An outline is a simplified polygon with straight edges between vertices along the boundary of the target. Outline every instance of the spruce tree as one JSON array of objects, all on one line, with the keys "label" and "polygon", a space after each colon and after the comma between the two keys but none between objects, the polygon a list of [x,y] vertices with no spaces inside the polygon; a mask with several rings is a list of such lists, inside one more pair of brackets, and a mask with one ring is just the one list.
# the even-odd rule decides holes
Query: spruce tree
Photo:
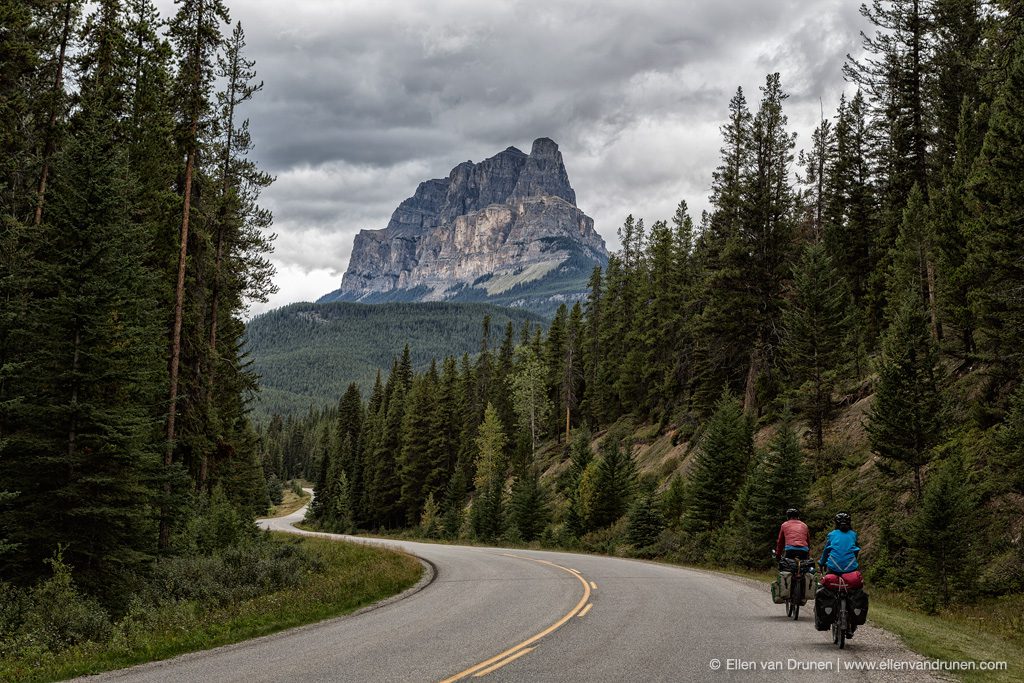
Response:
[{"label": "spruce tree", "polygon": [[[561,389],[567,344],[568,307],[564,303],[559,306],[549,328],[545,343],[544,356],[540,359],[546,368],[547,378],[547,393],[551,409],[540,424],[542,431],[552,433],[557,435],[561,433],[559,427],[564,420],[565,409],[562,399]],[[531,449],[535,452],[535,444]]]},{"label": "spruce tree", "polygon": [[759,108],[751,126],[752,165],[747,173],[745,198],[742,215],[742,231],[745,249],[751,256],[749,268],[745,275],[755,303],[750,322],[754,327],[752,348],[744,386],[743,403],[746,411],[759,411],[762,402],[759,393],[762,376],[775,367],[781,340],[779,336],[783,288],[790,273],[794,235],[792,212],[794,197],[789,177],[796,135],[787,131],[788,120],[783,111],[783,103],[789,97],[782,89],[779,73],[767,75]]},{"label": "spruce tree", "polygon": [[913,472],[915,496],[920,500],[923,492],[922,471],[932,457],[943,436],[945,415],[937,350],[929,329],[926,310],[917,296],[908,293],[899,305],[883,343],[882,356],[878,369],[879,378],[871,408],[867,427],[873,452],[880,456],[879,466],[888,473],[896,474],[898,466],[907,468]]},{"label": "spruce tree", "polygon": [[590,435],[588,430],[582,429],[576,432],[570,448],[570,462],[566,478],[565,489],[569,504],[566,521],[566,530],[572,535],[578,537],[583,535],[587,530],[587,512],[583,509],[584,503],[581,493],[581,484],[584,474],[593,459],[593,454],[590,444]]},{"label": "spruce tree", "polygon": [[947,340],[958,345],[953,350],[966,357],[976,351],[974,334],[975,324],[971,309],[970,300],[972,287],[970,267],[968,261],[970,247],[967,237],[972,217],[970,212],[969,197],[966,187],[971,171],[981,147],[987,108],[979,108],[965,98],[962,104],[959,130],[957,134],[953,162],[942,171],[939,185],[932,193],[929,211],[933,224],[932,232],[937,256],[939,279],[938,291],[941,320],[952,329],[945,336]]},{"label": "spruce tree", "polygon": [[133,219],[135,182],[122,141],[127,92],[123,24],[116,2],[100,3],[90,20],[81,61],[79,106],[71,123],[73,133],[53,160],[54,167],[44,220],[33,233],[32,269],[38,274],[23,324],[31,343],[16,381],[26,389],[24,398],[11,412],[2,443],[6,487],[21,492],[18,506],[6,512],[3,526],[20,546],[16,565],[31,576],[60,544],[87,588],[112,592],[150,560],[154,549],[151,482],[157,449],[151,419],[155,413],[160,385],[160,333],[152,304],[156,281],[146,265],[148,234]]},{"label": "spruce tree", "polygon": [[[351,382],[339,403],[337,421],[337,442],[342,448],[339,452],[339,469],[344,472],[348,481],[349,495],[353,507],[360,499],[364,488],[362,463],[360,456],[362,446],[361,442],[362,426],[364,419],[362,400],[358,385]],[[345,449],[344,444],[347,439],[350,445]]]},{"label": "spruce tree", "polygon": [[742,485],[752,453],[752,431],[750,421],[744,413],[740,402],[729,392],[725,392],[717,403],[715,412],[707,424],[690,474],[689,489],[689,503],[684,519],[684,529],[695,533],[712,531],[726,522]]},{"label": "spruce tree", "polygon": [[1024,141],[1024,37],[1017,39],[1009,51],[1009,70],[993,104],[983,145],[967,185],[975,218],[971,223],[968,235],[969,252],[968,261],[974,288],[970,294],[972,311],[976,320],[980,349],[995,365],[994,369],[1002,380],[1017,380],[1024,365],[1024,302],[1020,294],[1024,281],[1024,242],[1019,238],[1024,224],[1024,208],[1020,200],[1020,179],[1024,177],[1024,163],[1020,153]]},{"label": "spruce tree", "polygon": [[564,411],[564,422],[566,445],[569,442],[573,417],[585,388],[582,384],[583,373],[583,339],[584,327],[582,305],[577,301],[570,312],[565,347],[563,356],[558,389],[560,403]]},{"label": "spruce tree", "polygon": [[542,533],[550,518],[550,512],[547,493],[540,482],[539,474],[533,466],[528,471],[517,477],[512,487],[508,508],[508,514],[509,522],[520,540],[530,542],[536,540]]},{"label": "spruce tree", "polygon": [[721,150],[721,162],[713,175],[711,204],[712,209],[702,234],[702,247],[698,252],[703,276],[697,288],[697,297],[702,300],[702,309],[695,325],[696,406],[701,414],[710,414],[724,385],[735,391],[742,391],[750,367],[751,349],[755,346],[756,330],[754,324],[757,302],[750,285],[751,269],[750,252],[745,238],[743,224],[748,171],[753,166],[752,133],[752,118],[741,88],[729,102],[729,120],[721,129],[724,145]]},{"label": "spruce tree", "polygon": [[607,436],[601,447],[601,458],[596,461],[593,497],[589,503],[588,525],[592,528],[602,528],[613,524],[628,511],[636,487],[637,469],[632,453],[632,444],[623,441],[622,435],[613,432]]},{"label": "spruce tree", "polygon": [[585,422],[597,424],[604,407],[604,385],[600,382],[603,356],[601,344],[603,307],[603,280],[600,266],[594,268],[588,282],[588,292],[584,307],[585,328],[583,333],[582,352],[583,381],[586,390],[581,402],[581,411]]},{"label": "spruce tree", "polygon": [[419,520],[422,514],[422,507],[427,495],[425,484],[433,468],[431,460],[431,429],[436,408],[437,375],[436,367],[432,366],[431,371],[414,380],[408,399],[402,425],[402,449],[399,462],[399,474],[401,481],[401,500],[409,526],[414,526]]},{"label": "spruce tree", "polygon": [[[843,69],[847,79],[857,84],[864,92],[874,120],[874,137],[873,154],[879,177],[878,190],[880,223],[877,242],[880,252],[876,264],[876,280],[885,277],[889,270],[889,249],[896,239],[913,185],[918,184],[927,204],[931,181],[928,155],[932,127],[929,119],[928,82],[932,67],[932,35],[929,30],[929,3],[918,0],[873,0],[870,5],[862,5],[861,13],[875,28],[874,33],[863,33],[864,58],[859,61],[849,58]],[[925,263],[929,315],[936,320],[935,261],[929,256]],[[878,319],[887,306],[884,289],[876,286],[871,317]]]},{"label": "spruce tree", "polygon": [[[859,90],[848,102],[844,97],[840,102],[835,128],[835,154],[831,164],[826,170],[828,176],[823,221],[823,242],[829,255],[849,285],[853,299],[861,311],[878,315],[864,315],[869,320],[872,337],[882,327],[881,308],[873,303],[871,287],[880,249],[888,250],[888,245],[877,244],[877,211],[875,193],[875,175],[871,147],[871,125],[867,117],[866,106],[863,93]],[[875,299],[882,300],[882,294],[879,290]]]},{"label": "spruce tree", "polygon": [[439,507],[435,500],[433,492],[426,497],[423,508],[422,514],[419,521],[419,533],[426,538],[435,538],[439,535],[441,519]]},{"label": "spruce tree", "polygon": [[995,465],[998,473],[996,480],[1000,482],[1001,486],[1020,493],[1024,492],[1024,383],[1020,383],[1011,398],[1010,407],[1004,423],[997,433],[999,450]]},{"label": "spruce tree", "polygon": [[930,322],[932,335],[937,340],[941,339],[939,321],[930,300],[934,290],[929,287],[929,265],[934,259],[933,253],[932,222],[930,218],[924,194],[919,186],[915,185],[911,191],[898,236],[892,252],[890,270],[887,282],[887,300],[898,304],[903,296],[908,294],[919,298],[923,306],[928,307],[932,313]]},{"label": "spruce tree", "polygon": [[946,606],[956,596],[962,599],[969,598],[973,573],[971,563],[964,560],[972,556],[974,534],[972,530],[977,506],[971,483],[960,456],[955,456],[942,464],[930,475],[918,508],[912,520],[909,541],[912,560],[918,580],[918,593],[925,605],[934,609],[936,601]]},{"label": "spruce tree", "polygon": [[809,243],[805,247],[800,259],[794,268],[793,281],[793,296],[784,310],[784,348],[793,388],[796,392],[811,424],[814,448],[820,453],[824,445],[823,429],[832,412],[832,391],[835,380],[842,376],[843,365],[850,356],[845,344],[849,327],[849,294],[845,283],[821,243]]},{"label": "spruce tree", "polygon": [[659,503],[662,516],[668,526],[673,527],[678,526],[687,507],[686,488],[686,480],[680,475],[673,475],[668,486],[662,494]]},{"label": "spruce tree", "polygon": [[780,525],[786,520],[786,510],[790,508],[802,509],[807,499],[811,478],[792,422],[787,415],[753,471],[746,509],[740,511],[749,525],[749,538],[765,555],[776,539]]},{"label": "spruce tree", "polygon": [[438,382],[437,394],[429,431],[431,439],[429,450],[429,470],[424,483],[424,489],[428,496],[433,494],[438,504],[446,501],[446,492],[456,471],[461,436],[462,400],[459,391],[459,378],[455,358],[448,357],[443,362],[441,375]]},{"label": "spruce tree", "polygon": [[627,536],[629,543],[637,549],[647,548],[656,542],[665,526],[665,522],[651,495],[644,495],[638,499],[630,509],[628,521]]}]

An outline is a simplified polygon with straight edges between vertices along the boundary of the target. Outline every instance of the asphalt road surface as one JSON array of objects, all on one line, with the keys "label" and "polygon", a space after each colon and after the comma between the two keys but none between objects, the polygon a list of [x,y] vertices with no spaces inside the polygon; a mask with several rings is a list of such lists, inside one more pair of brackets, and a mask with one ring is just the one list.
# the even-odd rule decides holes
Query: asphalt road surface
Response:
[{"label": "asphalt road surface", "polygon": [[[448,681],[486,678],[492,681],[779,681],[800,678],[816,681],[935,681],[927,675],[907,672],[848,670],[850,666],[905,666],[922,658],[906,650],[895,637],[871,626],[861,627],[843,652],[836,649],[828,634],[814,631],[811,602],[797,623],[786,619],[783,606],[771,604],[768,585],[720,574],[632,560],[566,553],[455,546],[359,538],[360,542],[380,543],[416,555],[432,567],[422,584],[399,599],[374,609],[234,645],[83,679],[139,682],[194,681],[280,682],[285,681]],[[292,527],[304,516],[304,509],[285,517],[260,521],[264,528],[318,536]]]}]

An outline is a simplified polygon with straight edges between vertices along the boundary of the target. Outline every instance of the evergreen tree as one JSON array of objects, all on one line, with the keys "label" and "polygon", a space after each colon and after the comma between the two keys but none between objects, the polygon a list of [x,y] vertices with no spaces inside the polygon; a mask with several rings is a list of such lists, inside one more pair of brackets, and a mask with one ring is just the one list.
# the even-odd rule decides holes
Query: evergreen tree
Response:
[{"label": "evergreen tree", "polygon": [[823,220],[823,242],[831,259],[849,284],[854,303],[866,313],[877,311],[877,317],[866,316],[871,323],[872,336],[881,328],[881,309],[873,303],[874,299],[882,300],[882,292],[876,292],[873,299],[872,285],[880,248],[887,250],[888,246],[878,244],[874,172],[871,145],[871,128],[868,120],[863,92],[858,91],[851,100],[841,99],[835,127],[835,154],[830,165],[825,169],[828,175]]},{"label": "evergreen tree", "polygon": [[745,383],[743,402],[745,411],[757,411],[761,405],[758,393],[762,376],[774,367],[781,340],[779,336],[783,288],[790,272],[794,230],[792,222],[793,194],[789,178],[796,136],[785,129],[789,121],[781,109],[788,95],[782,91],[779,73],[768,74],[759,109],[751,125],[752,165],[748,172],[742,224],[746,251],[751,255],[750,268],[745,276],[754,293],[755,308],[751,322],[754,327],[754,341]]},{"label": "evergreen tree", "polygon": [[585,327],[582,348],[583,358],[582,358],[585,392],[581,402],[581,411],[586,422],[597,423],[604,410],[604,385],[600,383],[602,366],[602,350],[601,343],[603,311],[603,291],[602,272],[600,267],[595,267],[588,282],[588,292],[584,308]]},{"label": "evergreen tree", "polygon": [[[348,479],[343,469],[332,479],[330,494],[330,505],[325,514],[325,527],[336,533],[351,533],[354,529],[354,516],[352,500]],[[352,448],[350,442],[346,442],[344,448],[348,449]]]},{"label": "evergreen tree", "polygon": [[835,163],[836,149],[836,133],[831,121],[823,117],[811,137],[811,151],[801,151],[798,160],[799,165],[804,168],[804,175],[800,180],[806,188],[807,197],[805,201],[808,211],[809,232],[812,239],[817,242],[823,238],[824,226],[827,214],[826,209],[829,203],[830,183],[830,172]]},{"label": "evergreen tree", "polygon": [[644,495],[632,506],[629,512],[627,535],[629,543],[638,549],[646,548],[656,543],[665,525],[664,520],[651,495]]},{"label": "evergreen tree", "polygon": [[[463,398],[459,392],[459,378],[455,358],[449,357],[444,360],[441,375],[438,382],[436,400],[429,430],[430,437],[429,458],[430,470],[424,481],[424,489],[428,495],[434,495],[436,501],[443,502],[447,500],[446,493],[455,474],[460,444],[463,408]],[[465,482],[463,482],[463,494],[465,491]],[[463,502],[460,496],[458,505]]]},{"label": "evergreen tree", "polygon": [[46,122],[42,127],[40,134],[43,149],[39,160],[40,168],[36,187],[33,226],[39,226],[43,219],[47,193],[53,163],[65,134],[64,122],[70,109],[70,99],[65,84],[70,58],[77,47],[74,43],[84,3],[80,0],[65,0],[45,5],[39,16],[43,26],[43,36],[48,38],[50,53],[42,64],[46,86],[38,101],[47,112]]},{"label": "evergreen tree", "polygon": [[776,539],[780,525],[786,520],[786,510],[790,508],[802,509],[806,501],[811,480],[792,421],[786,416],[764,454],[759,458],[751,476],[747,504],[740,512],[747,525],[747,536],[761,555],[765,555]]},{"label": "evergreen tree", "polygon": [[974,287],[970,295],[972,313],[976,321],[980,350],[993,361],[1000,380],[1016,380],[1024,363],[1024,306],[1021,292],[1024,285],[1024,243],[1020,238],[1021,227],[1024,223],[1024,209],[1020,201],[1020,180],[1024,175],[1024,162],[1020,154],[1024,138],[1024,39],[1020,38],[1011,47],[1009,71],[993,105],[984,142],[968,184],[975,219],[968,234],[969,266]]},{"label": "evergreen tree", "polygon": [[687,507],[686,488],[686,481],[682,476],[676,475],[671,478],[668,486],[662,494],[659,502],[661,514],[668,526],[675,527],[679,524]]},{"label": "evergreen tree", "polygon": [[748,170],[752,167],[752,118],[742,91],[738,89],[729,106],[729,120],[721,129],[724,142],[721,163],[713,175],[711,204],[712,210],[702,234],[702,244],[698,252],[703,274],[698,293],[702,310],[695,326],[697,343],[695,351],[696,389],[695,400],[700,413],[709,415],[724,385],[735,391],[743,390],[750,364],[751,350],[755,344],[756,329],[752,324],[757,303],[749,283],[751,264],[748,246],[744,238],[743,225]]},{"label": "evergreen tree", "polygon": [[[339,467],[346,475],[351,503],[353,507],[361,497],[364,488],[362,463],[360,458],[362,426],[364,420],[362,400],[358,385],[351,383],[339,403],[337,421],[337,443],[343,447],[339,453]],[[349,446],[344,448],[347,439]]]},{"label": "evergreen tree", "polygon": [[715,412],[707,424],[691,472],[689,486],[689,505],[684,518],[684,527],[690,532],[701,532],[712,531],[726,522],[743,482],[752,452],[752,431],[749,419],[745,416],[740,403],[731,393],[725,392],[717,403]]},{"label": "evergreen tree", "polygon": [[933,291],[929,286],[928,264],[933,261],[932,248],[933,241],[931,231],[932,226],[925,201],[924,194],[916,184],[911,191],[900,230],[891,257],[891,267],[888,279],[888,301],[897,302],[905,295],[917,296],[923,306],[928,307],[931,312],[931,333],[936,340],[940,339],[939,322],[930,301]]},{"label": "evergreen tree", "polygon": [[[168,26],[168,33],[178,58],[177,78],[174,88],[174,99],[179,108],[177,138],[185,160],[181,192],[182,208],[177,250],[178,254],[173,319],[170,330],[169,395],[166,434],[167,447],[164,458],[165,467],[170,468],[174,461],[175,442],[178,437],[177,422],[182,350],[182,337],[186,313],[185,295],[190,231],[192,224],[193,183],[197,174],[201,144],[210,124],[211,94],[215,72],[214,59],[222,39],[220,29],[221,24],[228,21],[228,10],[221,0],[181,0],[179,10]],[[165,549],[170,544],[170,520],[166,511],[161,515],[160,544]],[[168,486],[164,495],[171,494]],[[200,453],[207,447],[201,444]]]},{"label": "evergreen tree", "polygon": [[582,307],[577,300],[570,312],[565,346],[560,373],[558,390],[560,403],[564,410],[565,420],[565,440],[569,443],[573,413],[577,408],[584,389],[581,385],[581,381],[583,374],[583,337],[584,327]]},{"label": "evergreen tree", "polygon": [[[873,34],[862,34],[865,57],[859,62],[850,58],[844,68],[844,74],[864,91],[874,119],[875,141],[873,153],[879,175],[880,225],[878,243],[882,250],[877,265],[877,272],[883,279],[888,270],[888,249],[894,242],[903,220],[903,213],[913,186],[918,185],[927,203],[930,184],[928,153],[931,131],[928,112],[928,76],[932,71],[931,61],[933,36],[929,32],[929,3],[918,0],[872,0],[870,5],[862,5],[861,14],[876,28]],[[926,262],[928,298],[931,316],[935,318],[935,261],[929,258]],[[886,306],[880,287],[874,305],[876,318]]]},{"label": "evergreen tree", "polygon": [[632,500],[636,484],[637,471],[631,444],[623,442],[622,436],[616,433],[610,433],[601,446],[601,457],[591,466],[595,469],[593,494],[588,506],[588,526],[593,529],[602,528],[613,524],[626,513]]},{"label": "evergreen tree", "polygon": [[31,269],[37,274],[23,325],[32,344],[13,380],[24,389],[24,398],[9,410],[0,456],[4,464],[3,486],[21,492],[18,506],[5,512],[3,525],[20,548],[15,562],[23,575],[32,575],[60,544],[85,585],[94,590],[111,591],[152,557],[151,480],[156,449],[151,423],[159,392],[160,338],[151,303],[156,281],[145,265],[148,236],[133,218],[135,178],[121,142],[126,104],[126,73],[123,61],[124,27],[116,3],[99,3],[90,19],[81,60],[79,106],[71,123],[73,133],[55,157],[45,219],[33,233]]},{"label": "evergreen tree", "polygon": [[593,460],[593,454],[590,444],[590,435],[587,429],[581,429],[576,432],[570,448],[570,462],[566,478],[565,489],[569,504],[566,521],[566,530],[572,535],[578,537],[583,535],[587,530],[587,512],[583,509],[584,501],[581,492],[581,485],[584,474]]},{"label": "evergreen tree", "polygon": [[1004,486],[1019,493],[1024,492],[1024,383],[1021,383],[1011,398],[1010,409],[1004,423],[998,431],[998,442],[1000,449],[996,464],[998,475],[996,479]]},{"label": "evergreen tree", "polygon": [[971,564],[964,559],[972,556],[972,541],[975,537],[971,528],[976,515],[976,503],[968,475],[958,455],[940,465],[930,477],[911,525],[910,541],[911,555],[919,581],[919,594],[926,606],[934,608],[936,600],[945,606],[956,596],[964,598],[969,596],[973,574]]},{"label": "evergreen tree", "polygon": [[517,477],[513,485],[509,502],[509,522],[521,541],[530,542],[538,538],[550,519],[550,513],[547,493],[540,482],[539,475],[535,468]]},{"label": "evergreen tree", "polygon": [[[568,307],[563,303],[558,309],[549,327],[545,345],[544,355],[541,360],[547,370],[547,393],[551,409],[540,424],[541,431],[556,434],[560,434],[559,426],[563,419],[565,412],[561,389],[567,345]],[[531,447],[535,452],[535,443]]]},{"label": "evergreen tree", "polygon": [[832,388],[837,377],[841,376],[844,362],[850,357],[845,345],[849,324],[848,304],[849,296],[845,282],[837,271],[821,243],[808,243],[794,269],[793,282],[794,295],[784,311],[783,320],[785,332],[784,345],[793,386],[800,398],[800,404],[809,417],[815,449],[820,453],[824,444],[823,427],[833,411]]},{"label": "evergreen tree", "polygon": [[966,356],[976,351],[974,335],[975,322],[971,311],[970,298],[972,288],[967,235],[971,221],[968,193],[966,187],[971,171],[981,147],[988,108],[977,109],[965,98],[961,111],[960,123],[952,165],[942,170],[940,184],[932,193],[929,211],[933,224],[933,235],[937,256],[939,279],[940,318],[958,334],[945,334],[947,340],[957,339],[960,353]]},{"label": "evergreen tree", "polygon": [[926,314],[918,298],[911,294],[906,296],[896,312],[883,344],[883,354],[878,370],[879,378],[867,425],[873,451],[883,459],[878,464],[885,472],[894,473],[894,466],[905,466],[913,472],[915,493],[919,501],[923,493],[922,470],[932,457],[936,446],[941,442],[945,418],[944,403],[940,385],[940,372],[936,347],[929,331]]},{"label": "evergreen tree", "polygon": [[396,369],[389,378],[387,383],[391,390],[377,417],[376,424],[379,435],[372,441],[374,449],[368,460],[372,473],[372,483],[368,488],[369,518],[376,528],[399,528],[405,522],[406,516],[401,505],[401,481],[398,457],[402,450],[402,426],[406,409],[406,389],[401,371],[396,364]]},{"label": "evergreen tree", "polygon": [[432,365],[431,371],[414,380],[409,396],[402,425],[402,448],[400,460],[401,498],[409,526],[416,525],[422,514],[422,507],[427,495],[425,484],[433,468],[431,448],[432,435],[430,431],[436,409],[437,376],[436,367]]}]

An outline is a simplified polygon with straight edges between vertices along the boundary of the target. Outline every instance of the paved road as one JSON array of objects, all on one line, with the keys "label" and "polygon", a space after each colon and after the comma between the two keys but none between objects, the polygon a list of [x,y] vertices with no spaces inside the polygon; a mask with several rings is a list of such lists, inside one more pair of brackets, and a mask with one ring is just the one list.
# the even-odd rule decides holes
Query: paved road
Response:
[{"label": "paved road", "polygon": [[[242,683],[293,681],[449,681],[483,677],[495,681],[782,681],[805,676],[815,681],[935,680],[922,675],[847,671],[850,662],[920,661],[888,633],[863,626],[842,653],[833,646],[827,634],[815,632],[810,612],[797,623],[786,619],[783,608],[772,604],[765,585],[724,575],[638,561],[565,553],[498,549],[359,539],[402,549],[429,562],[437,570],[433,580],[413,594],[379,608],[239,644],[87,679],[142,682],[187,681],[236,681]],[[290,526],[304,517],[304,509],[285,517],[260,522],[267,529],[310,534]],[[803,665],[821,666],[819,673],[804,673],[790,668]],[[778,661],[782,671],[765,669]],[[713,659],[722,665],[713,671]]]}]

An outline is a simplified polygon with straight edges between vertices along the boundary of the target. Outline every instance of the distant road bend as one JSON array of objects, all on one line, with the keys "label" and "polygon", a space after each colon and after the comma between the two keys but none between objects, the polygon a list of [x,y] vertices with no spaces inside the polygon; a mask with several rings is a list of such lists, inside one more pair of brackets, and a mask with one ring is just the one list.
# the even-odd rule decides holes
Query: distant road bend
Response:
[{"label": "distant road bend", "polygon": [[[281,682],[372,681],[454,681],[485,677],[494,681],[683,681],[782,680],[807,673],[788,669],[793,666],[817,666],[814,681],[935,680],[925,675],[845,670],[851,663],[887,660],[920,660],[890,635],[871,626],[860,628],[846,651],[836,650],[827,634],[814,631],[810,607],[797,623],[786,619],[782,607],[772,604],[765,586],[726,575],[625,559],[563,553],[390,541],[307,532],[293,527],[305,514],[305,508],[288,516],[260,521],[261,526],[277,531],[377,543],[416,555],[436,568],[436,579],[417,592],[378,608],[257,639],[85,679],[140,682],[193,681]],[[767,670],[771,662],[782,662],[783,671]]]}]

